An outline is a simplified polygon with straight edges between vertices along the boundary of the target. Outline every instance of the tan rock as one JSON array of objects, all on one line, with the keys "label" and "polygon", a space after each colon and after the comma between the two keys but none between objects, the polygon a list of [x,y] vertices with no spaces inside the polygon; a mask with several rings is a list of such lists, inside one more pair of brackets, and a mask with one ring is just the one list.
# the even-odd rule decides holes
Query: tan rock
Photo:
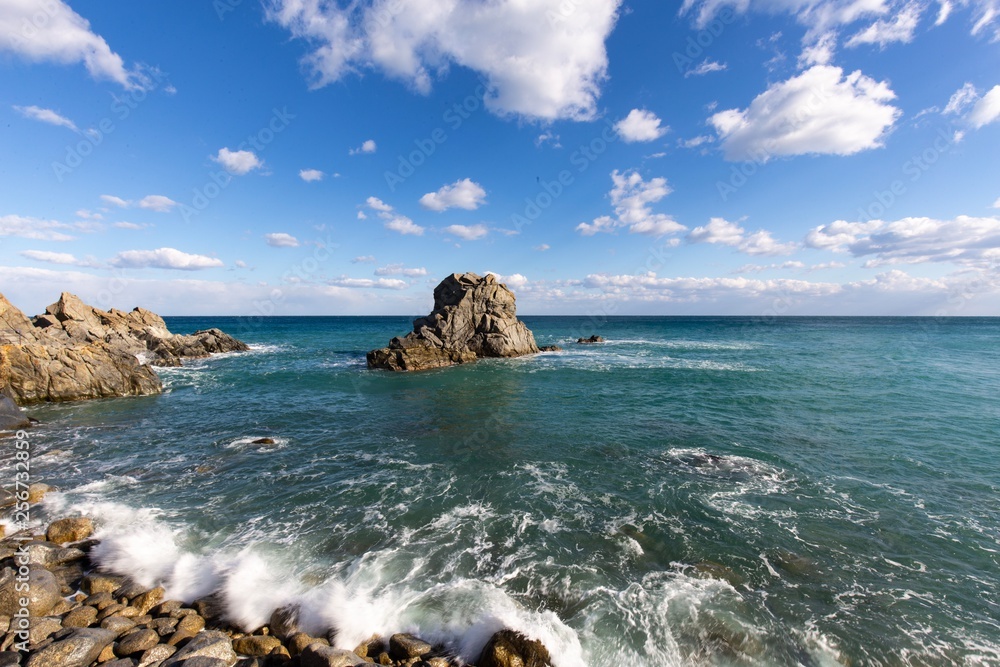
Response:
[{"label": "tan rock", "polygon": [[84,517],[76,517],[72,518],[65,518],[54,521],[49,525],[46,535],[48,541],[59,544],[63,544],[71,542],[77,542],[86,539],[92,535],[93,531],[93,523],[91,519]]}]

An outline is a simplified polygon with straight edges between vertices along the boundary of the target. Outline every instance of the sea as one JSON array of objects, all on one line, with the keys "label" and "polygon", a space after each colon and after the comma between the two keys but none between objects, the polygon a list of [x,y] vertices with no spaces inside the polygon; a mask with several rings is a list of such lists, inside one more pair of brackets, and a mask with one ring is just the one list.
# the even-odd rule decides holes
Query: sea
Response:
[{"label": "sea", "polygon": [[[416,373],[368,371],[364,353],[411,329],[409,317],[166,318],[175,333],[219,327],[251,343],[252,352],[220,355],[161,370],[163,395],[33,406],[29,413],[42,422],[30,430],[32,479],[57,486],[41,507],[39,521],[79,512],[96,518],[102,543],[95,549],[101,567],[166,587],[168,596],[189,601],[214,592],[224,599],[230,622],[249,630],[266,624],[273,609],[294,603],[310,632],[333,630],[334,644],[349,649],[376,633],[410,631],[472,663],[493,631],[509,626],[545,643],[558,667],[658,667],[688,665],[1000,665],[1000,318],[523,317],[541,345],[560,345],[561,351]],[[580,346],[575,339],[593,334],[606,342]]]}]

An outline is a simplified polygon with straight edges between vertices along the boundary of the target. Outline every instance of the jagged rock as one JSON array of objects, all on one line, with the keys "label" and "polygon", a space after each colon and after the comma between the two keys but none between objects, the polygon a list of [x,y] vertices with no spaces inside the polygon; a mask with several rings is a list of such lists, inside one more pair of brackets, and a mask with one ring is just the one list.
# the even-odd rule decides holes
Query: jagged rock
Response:
[{"label": "jagged rock", "polygon": [[391,657],[397,660],[403,661],[413,658],[422,657],[432,651],[432,646],[426,642],[411,634],[405,633],[391,635],[389,643],[389,652]]},{"label": "jagged rock", "polygon": [[350,651],[317,644],[311,644],[303,650],[300,656],[301,667],[352,667],[368,664],[366,660]]},{"label": "jagged rock", "polygon": [[82,628],[76,630],[66,638],[55,642],[31,655],[26,662],[26,667],[87,667],[99,657],[104,649],[109,646],[114,639],[113,633],[99,628]]},{"label": "jagged rock", "polygon": [[542,643],[536,640],[530,640],[521,633],[508,629],[504,629],[494,634],[484,648],[479,660],[475,664],[479,667],[552,667],[551,657],[548,651]]},{"label": "jagged rock", "polygon": [[49,526],[46,533],[46,537],[48,541],[58,544],[63,544],[71,542],[77,542],[86,539],[92,535],[93,531],[93,523],[91,519],[84,517],[74,517],[72,518],[65,518],[54,521]]},{"label": "jagged rock", "polygon": [[577,344],[589,344],[605,342],[604,338],[600,336],[595,334],[586,339],[582,337],[577,339]]},{"label": "jagged rock", "polygon": [[10,430],[12,431],[24,428],[31,424],[28,418],[17,405],[12,397],[0,392],[0,430]]},{"label": "jagged rock", "polygon": [[162,663],[162,667],[177,667],[183,663],[186,667],[191,667],[193,659],[202,658],[219,660],[227,667],[234,665],[238,657],[233,649],[231,639],[227,634],[216,631],[205,631],[194,637],[173,655]]},{"label": "jagged rock", "polygon": [[158,315],[139,307],[128,313],[114,309],[105,311],[89,306],[73,294],[64,292],[56,303],[49,306],[44,314],[30,320],[0,295],[0,390],[8,386],[15,401],[21,405],[43,401],[60,401],[121,396],[156,394],[163,390],[161,382],[150,366],[180,366],[182,358],[197,358],[220,352],[247,351],[248,346],[217,329],[203,330],[190,335],[172,334]]},{"label": "jagged rock", "polygon": [[403,337],[393,338],[387,347],[370,351],[367,356],[368,367],[397,371],[429,369],[471,362],[484,357],[515,357],[539,352],[532,333],[516,316],[515,296],[505,285],[498,282],[492,274],[481,277],[473,273],[451,274],[434,289],[434,309],[428,316],[415,319],[412,332]]},{"label": "jagged rock", "polygon": [[547,346],[541,346],[539,349],[540,352],[554,352],[561,351],[564,349],[557,345],[551,345]]}]

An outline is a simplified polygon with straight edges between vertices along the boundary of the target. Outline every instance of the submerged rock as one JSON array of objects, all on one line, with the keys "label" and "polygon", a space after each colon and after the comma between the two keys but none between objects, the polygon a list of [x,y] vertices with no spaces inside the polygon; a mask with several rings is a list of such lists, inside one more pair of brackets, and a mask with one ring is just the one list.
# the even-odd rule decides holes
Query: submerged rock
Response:
[{"label": "submerged rock", "polygon": [[393,338],[387,347],[371,351],[367,356],[368,367],[397,371],[421,370],[467,363],[483,357],[515,357],[539,352],[533,334],[516,316],[515,296],[505,285],[498,282],[492,274],[481,277],[474,273],[451,274],[434,289],[434,309],[428,316],[415,319],[412,332],[403,337]]},{"label": "submerged rock", "polygon": [[19,405],[47,401],[64,401],[106,397],[156,394],[162,391],[162,383],[150,366],[180,366],[182,358],[200,358],[214,353],[249,350],[247,345],[216,329],[185,335],[171,333],[160,316],[141,308],[126,312],[113,309],[106,311],[88,305],[74,295],[64,291],[56,303],[49,306],[44,314],[29,319],[0,294],[0,383],[0,392],[6,391]]}]

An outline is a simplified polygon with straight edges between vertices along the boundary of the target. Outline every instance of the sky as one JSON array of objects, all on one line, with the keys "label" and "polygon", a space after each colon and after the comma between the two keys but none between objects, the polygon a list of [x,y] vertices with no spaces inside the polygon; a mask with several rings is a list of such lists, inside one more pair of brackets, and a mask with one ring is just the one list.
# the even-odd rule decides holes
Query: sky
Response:
[{"label": "sky", "polygon": [[40,313],[66,290],[103,309],[142,306],[166,315],[419,315],[431,309],[433,287],[451,272],[495,273],[516,293],[520,315],[1000,315],[1000,0],[686,0],[682,3],[629,0],[211,0],[195,3],[118,0],[0,0],[0,291],[28,314]]}]

